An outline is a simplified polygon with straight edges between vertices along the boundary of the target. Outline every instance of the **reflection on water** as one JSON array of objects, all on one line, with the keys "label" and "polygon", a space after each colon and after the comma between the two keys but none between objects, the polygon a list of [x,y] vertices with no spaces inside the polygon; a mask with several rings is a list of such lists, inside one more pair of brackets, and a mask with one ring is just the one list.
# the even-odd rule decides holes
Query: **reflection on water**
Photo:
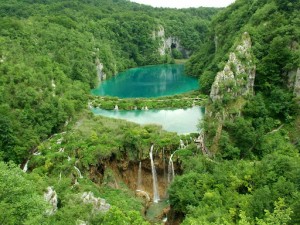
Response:
[{"label": "reflection on water", "polygon": [[123,110],[116,111],[114,110],[92,109],[92,110],[96,115],[100,115],[113,118],[123,119],[140,124],[157,124],[162,126],[164,130],[175,132],[179,134],[194,133],[199,132],[197,126],[200,120],[204,115],[204,108],[196,106],[191,108],[186,109],[166,110],[150,110],[146,111],[140,110],[127,111]]},{"label": "reflection on water", "polygon": [[123,98],[150,97],[155,97],[171,95],[178,94],[199,89],[198,80],[192,77],[186,76],[184,73],[184,65],[179,65],[174,64],[170,65],[163,65],[149,66],[131,69],[121,73],[114,77],[101,83],[96,89],[92,90],[92,94],[102,96],[108,95],[109,96],[115,96]]}]

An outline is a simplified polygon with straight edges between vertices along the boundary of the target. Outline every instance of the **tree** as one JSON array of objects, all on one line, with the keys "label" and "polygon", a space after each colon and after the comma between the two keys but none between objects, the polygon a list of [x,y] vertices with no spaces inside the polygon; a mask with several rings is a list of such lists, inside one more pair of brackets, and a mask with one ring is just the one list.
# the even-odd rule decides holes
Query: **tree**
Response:
[{"label": "tree", "polygon": [[287,208],[284,199],[285,198],[279,198],[278,201],[275,202],[275,208],[273,213],[272,214],[269,210],[265,210],[265,218],[263,219],[257,219],[257,224],[260,225],[285,225],[291,220],[290,215],[292,214],[292,210],[288,207]]},{"label": "tree", "polygon": [[26,175],[17,167],[13,164],[6,164],[0,161],[0,224],[10,225],[21,224],[42,224],[43,216],[46,211],[46,202],[44,201],[42,196],[37,193],[37,188],[35,183],[26,179]]}]

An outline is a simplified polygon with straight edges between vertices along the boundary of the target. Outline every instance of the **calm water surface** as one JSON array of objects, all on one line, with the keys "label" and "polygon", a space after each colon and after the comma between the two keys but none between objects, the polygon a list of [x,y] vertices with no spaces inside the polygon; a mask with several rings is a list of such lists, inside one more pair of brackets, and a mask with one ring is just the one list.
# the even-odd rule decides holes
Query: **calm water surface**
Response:
[{"label": "calm water surface", "polygon": [[171,64],[169,65],[162,65],[148,66],[130,69],[115,76],[114,77],[103,82],[95,89],[92,90],[92,94],[100,96],[114,96],[122,98],[154,97],[166,96],[183,93],[193,90],[197,90],[199,88],[198,79],[188,76],[184,72],[184,65]]},{"label": "calm water surface", "polygon": [[140,124],[157,124],[162,126],[164,130],[175,132],[179,134],[194,133],[199,132],[197,125],[204,115],[204,108],[196,106],[191,108],[186,109],[166,110],[147,110],[149,111],[139,110],[127,111],[123,110],[115,111],[116,110],[93,109],[92,110],[96,115],[100,115],[113,118],[123,119]]}]

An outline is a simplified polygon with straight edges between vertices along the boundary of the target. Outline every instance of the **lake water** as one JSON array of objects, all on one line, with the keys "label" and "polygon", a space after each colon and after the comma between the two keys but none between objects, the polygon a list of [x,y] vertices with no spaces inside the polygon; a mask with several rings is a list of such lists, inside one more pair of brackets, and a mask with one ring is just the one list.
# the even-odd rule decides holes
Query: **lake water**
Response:
[{"label": "lake water", "polygon": [[130,69],[124,72],[120,73],[112,78],[102,82],[97,88],[92,90],[92,94],[100,96],[114,96],[122,98],[154,97],[166,96],[178,94],[183,93],[190,91],[199,89],[198,79],[186,75],[184,72],[184,65],[172,64],[168,64],[166,65],[162,65],[148,66]]},{"label": "lake water", "polygon": [[144,125],[145,124],[156,124],[161,125],[163,129],[169,131],[173,132],[177,132],[178,134],[195,133],[199,132],[197,126],[199,122],[204,116],[204,108],[198,106],[194,106],[194,107],[186,109],[164,110],[135,110],[131,111],[119,110],[120,111],[112,110],[107,110],[96,108],[92,109],[95,115],[100,115],[113,118],[122,119]]}]

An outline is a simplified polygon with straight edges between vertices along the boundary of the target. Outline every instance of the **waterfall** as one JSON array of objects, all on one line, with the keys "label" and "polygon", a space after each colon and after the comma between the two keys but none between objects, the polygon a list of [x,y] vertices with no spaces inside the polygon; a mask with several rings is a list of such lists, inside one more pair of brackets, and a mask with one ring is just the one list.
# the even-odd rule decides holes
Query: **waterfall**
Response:
[{"label": "waterfall", "polygon": [[29,161],[28,159],[27,161],[23,168],[23,172],[25,172],[26,173],[28,169],[28,165]]},{"label": "waterfall", "polygon": [[44,193],[44,197],[45,201],[49,203],[52,207],[49,209],[47,209],[46,214],[51,215],[52,215],[57,211],[57,207],[58,199],[57,195],[55,191],[52,187],[48,186],[50,187],[47,187],[47,191]]},{"label": "waterfall", "polygon": [[140,160],[139,165],[138,174],[137,189],[137,190],[141,190],[142,186],[142,163]]},{"label": "waterfall", "polygon": [[174,166],[172,158],[173,158],[174,154],[178,151],[180,150],[177,150],[173,152],[173,155],[172,153],[169,159],[168,168],[168,183],[170,184],[173,180],[175,176]]},{"label": "waterfall", "polygon": [[75,166],[74,167],[77,172],[78,172],[79,178],[83,178],[83,177],[79,169]]},{"label": "waterfall", "polygon": [[172,154],[171,155],[169,159],[168,168],[168,183],[170,184],[173,180],[175,176],[174,168],[174,164],[173,163],[172,158],[175,152]]},{"label": "waterfall", "polygon": [[151,169],[152,171],[153,188],[153,201],[154,203],[158,203],[159,199],[160,200],[158,191],[158,187],[157,176],[154,163],[153,158],[153,147],[154,147],[152,143],[150,150]]},{"label": "waterfall", "polygon": [[166,181],[166,172],[165,163],[165,159],[164,148],[163,146],[162,155],[163,162],[164,174],[164,181]]},{"label": "waterfall", "polygon": [[187,147],[185,146],[183,141],[184,140],[180,139],[180,143],[179,148],[182,149],[183,149]]}]

